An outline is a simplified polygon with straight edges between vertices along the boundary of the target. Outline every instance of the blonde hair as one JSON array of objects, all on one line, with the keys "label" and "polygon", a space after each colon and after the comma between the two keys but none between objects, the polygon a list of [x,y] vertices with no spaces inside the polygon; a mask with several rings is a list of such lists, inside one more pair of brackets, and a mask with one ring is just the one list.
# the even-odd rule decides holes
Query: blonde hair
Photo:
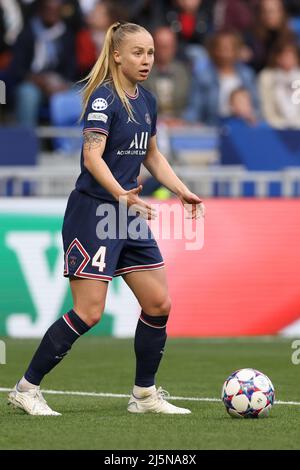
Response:
[{"label": "blonde hair", "polygon": [[128,34],[132,34],[140,32],[149,32],[143,27],[133,23],[125,23],[115,22],[107,30],[103,47],[101,53],[91,71],[81,82],[86,82],[82,90],[83,100],[83,110],[80,119],[82,119],[86,110],[90,97],[96,89],[98,87],[105,82],[113,84],[116,92],[128,113],[131,119],[135,120],[133,114],[132,107],[126,94],[122,87],[119,76],[116,63],[114,59],[113,52],[119,48],[124,39]]}]

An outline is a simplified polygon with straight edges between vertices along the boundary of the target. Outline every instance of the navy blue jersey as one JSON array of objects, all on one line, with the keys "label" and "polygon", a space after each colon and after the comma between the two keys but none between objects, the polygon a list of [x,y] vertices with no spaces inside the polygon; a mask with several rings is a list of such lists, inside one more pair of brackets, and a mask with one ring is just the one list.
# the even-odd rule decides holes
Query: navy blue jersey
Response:
[{"label": "navy blue jersey", "polygon": [[[138,84],[135,97],[127,95],[131,104],[135,121],[131,119],[117,94],[111,85],[107,83],[98,87],[90,98],[85,114],[83,132],[98,132],[107,135],[106,146],[102,157],[108,166],[114,177],[125,190],[129,190],[137,186],[137,178],[139,174],[141,164],[145,158],[150,139],[156,132],[157,109],[155,98],[151,93]],[[114,201],[113,196],[99,184],[83,164],[83,150],[81,156],[81,173],[76,183],[77,190],[103,200]]]}]

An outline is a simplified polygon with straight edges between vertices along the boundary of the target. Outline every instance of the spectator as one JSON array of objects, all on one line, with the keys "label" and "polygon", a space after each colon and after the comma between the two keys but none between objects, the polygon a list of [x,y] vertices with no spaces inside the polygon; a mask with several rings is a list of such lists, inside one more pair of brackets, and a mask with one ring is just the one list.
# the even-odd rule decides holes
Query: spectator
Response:
[{"label": "spectator", "polygon": [[[82,25],[83,16],[79,0],[61,0],[62,6],[62,18],[67,25],[75,32],[79,29]],[[36,14],[39,7],[39,0],[17,0],[22,10],[24,21],[26,23]],[[83,0],[84,3],[88,0]]]},{"label": "spectator", "polygon": [[249,63],[257,72],[266,66],[271,49],[275,43],[284,39],[294,40],[294,34],[289,25],[288,16],[282,0],[261,0],[258,4],[256,23],[255,27],[251,34],[246,35],[246,41],[252,51],[252,56]]},{"label": "spectator", "polygon": [[165,8],[164,1],[142,0],[118,0],[123,7],[128,10],[129,16],[129,21],[139,24],[145,27],[147,30],[152,31],[164,24],[164,18]]},{"label": "spectator", "polygon": [[253,27],[255,22],[254,15],[254,7],[253,0],[248,1],[244,0],[216,0],[214,8],[213,16],[214,24],[214,30],[218,31],[226,29],[233,29],[241,33]]},{"label": "spectator", "polygon": [[300,43],[300,4],[299,0],[284,0],[285,5],[288,13],[290,17],[289,23],[290,27],[297,37],[297,41],[299,45]]},{"label": "spectator", "polygon": [[0,70],[5,70],[10,63],[11,57],[11,50],[16,40],[16,39],[23,27],[22,13],[18,3],[16,0],[0,0]]},{"label": "spectator", "polygon": [[78,79],[80,79],[87,75],[93,65],[101,52],[106,32],[109,26],[116,21],[124,20],[125,18],[124,13],[116,3],[108,0],[98,0],[91,11],[85,16],[86,27],[81,29],[78,33],[76,39],[76,54],[78,70]]},{"label": "spectator", "polygon": [[300,106],[292,102],[292,94],[295,92],[292,86],[294,82],[300,78],[300,67],[298,50],[295,44],[288,42],[284,42],[276,45],[271,54],[269,67],[263,70],[259,76],[259,88],[262,106],[262,111],[265,119],[273,127],[281,129],[290,128],[300,128]]},{"label": "spectator", "polygon": [[219,118],[225,118],[231,114],[229,98],[232,92],[237,88],[244,87],[249,92],[256,115],[259,115],[259,106],[255,80],[253,72],[250,68],[239,62],[240,48],[242,44],[240,38],[236,33],[229,31],[223,31],[212,36],[208,44],[210,59],[208,67],[199,73],[195,69],[188,108],[184,114],[185,119],[191,122],[201,122],[207,125],[214,125],[218,124]]},{"label": "spectator", "polygon": [[25,25],[30,19],[36,12],[36,11],[38,0],[17,0],[21,9],[24,23]]},{"label": "spectator", "polygon": [[187,67],[183,62],[175,58],[177,50],[177,41],[175,33],[169,27],[160,27],[153,34],[155,46],[155,63],[150,76],[145,84],[146,88],[150,89],[156,96],[158,101],[158,110],[161,117],[172,122],[173,118],[180,118],[181,115],[187,104],[187,100],[189,91],[189,75]]},{"label": "spectator", "polygon": [[290,16],[295,17],[300,17],[300,4],[299,0],[284,0],[284,4],[287,11]]},{"label": "spectator", "polygon": [[190,58],[196,54],[195,47],[198,48],[204,44],[207,33],[211,31],[212,27],[212,10],[213,2],[208,0],[174,0],[171,5],[171,7],[166,9],[166,24],[178,35],[179,49],[180,55]]},{"label": "spectator", "polygon": [[15,110],[18,123],[35,127],[38,121],[40,109],[43,103],[47,103],[50,96],[54,93],[68,89],[75,76],[75,59],[73,35],[62,20],[62,2],[58,0],[39,0],[37,13],[28,23],[20,35],[15,46],[14,55],[11,70],[11,75],[17,83],[15,98]]},{"label": "spectator", "polygon": [[73,32],[75,35],[83,26],[83,14],[78,0],[63,0],[62,13],[62,19]]},{"label": "spectator", "polygon": [[85,16],[91,12],[96,4],[99,0],[79,0],[79,4],[82,12],[84,16]]},{"label": "spectator", "polygon": [[255,125],[257,122],[257,117],[254,110],[252,102],[251,97],[247,89],[241,87],[236,89],[231,93],[229,102],[230,104],[231,117],[244,121],[247,125]]}]

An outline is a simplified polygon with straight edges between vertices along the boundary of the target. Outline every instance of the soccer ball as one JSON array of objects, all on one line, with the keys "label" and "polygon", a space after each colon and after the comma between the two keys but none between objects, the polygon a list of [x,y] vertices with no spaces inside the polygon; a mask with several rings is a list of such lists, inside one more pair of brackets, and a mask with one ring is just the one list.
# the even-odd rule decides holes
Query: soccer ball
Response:
[{"label": "soccer ball", "polygon": [[222,399],[227,411],[232,417],[241,418],[264,418],[268,416],[274,403],[275,393],[273,385],[269,378],[261,372],[254,369],[246,368],[235,371],[228,377],[223,386],[222,391]]}]

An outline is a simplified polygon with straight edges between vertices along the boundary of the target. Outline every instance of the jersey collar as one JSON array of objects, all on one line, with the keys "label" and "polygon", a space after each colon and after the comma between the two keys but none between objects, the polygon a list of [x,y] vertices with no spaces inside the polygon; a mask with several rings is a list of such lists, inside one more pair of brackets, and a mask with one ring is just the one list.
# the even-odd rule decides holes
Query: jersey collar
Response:
[{"label": "jersey collar", "polygon": [[139,94],[139,88],[137,85],[136,90],[136,91],[135,95],[131,95],[127,92],[124,90],[127,97],[130,99],[134,100],[138,98]]}]

